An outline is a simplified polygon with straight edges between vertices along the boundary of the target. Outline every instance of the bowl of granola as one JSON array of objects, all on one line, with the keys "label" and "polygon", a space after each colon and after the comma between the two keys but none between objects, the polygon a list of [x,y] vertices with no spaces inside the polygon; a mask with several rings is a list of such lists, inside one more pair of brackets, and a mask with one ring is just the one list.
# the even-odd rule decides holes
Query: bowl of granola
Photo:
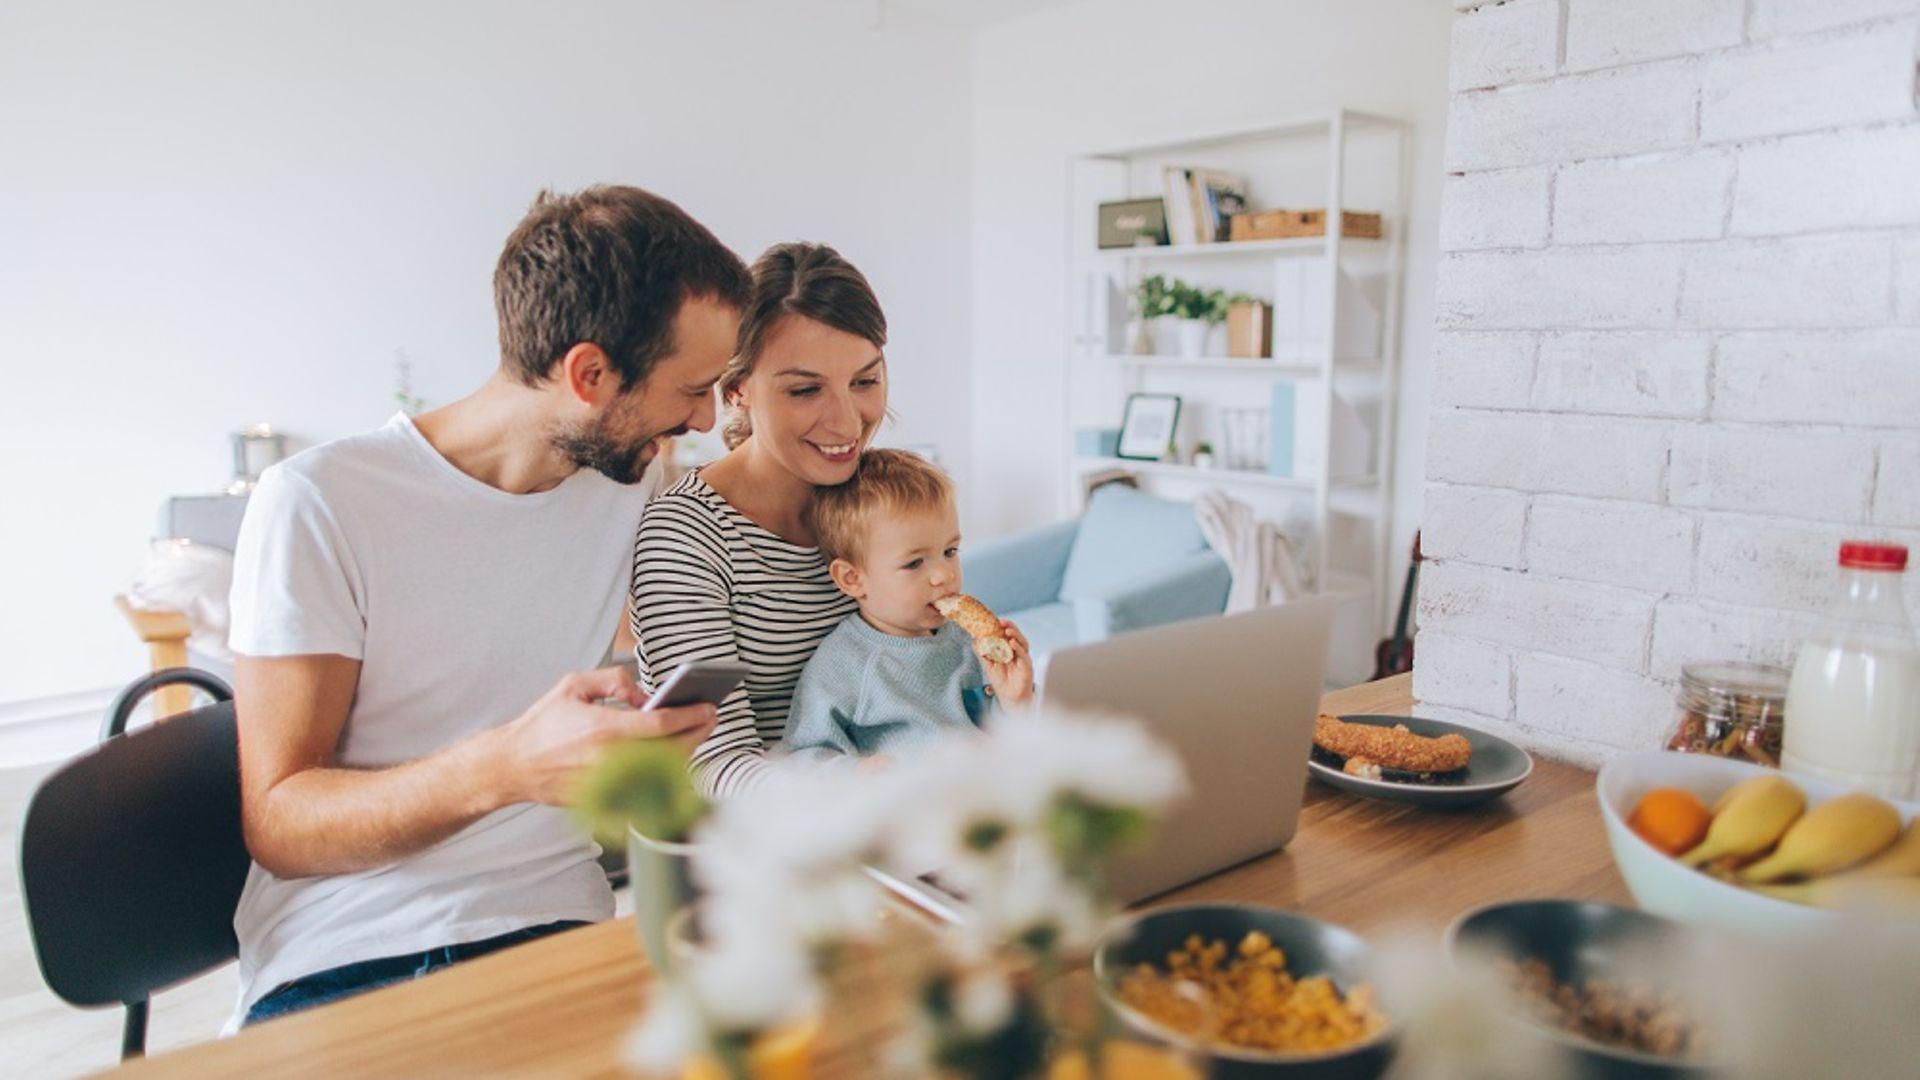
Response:
[{"label": "bowl of granola", "polygon": [[1349,930],[1295,913],[1251,905],[1193,903],[1148,910],[1115,927],[1099,944],[1094,955],[1094,974],[1103,999],[1134,1033],[1205,1062],[1207,1075],[1216,1078],[1284,1077],[1323,1080],[1378,1077],[1387,1067],[1395,1049],[1394,1027],[1377,1005],[1369,982],[1373,956],[1365,941]]},{"label": "bowl of granola", "polygon": [[1496,903],[1463,915],[1448,932],[1449,948],[1457,963],[1474,967],[1505,995],[1504,1016],[1517,1030],[1515,1037],[1545,1039],[1577,1076],[1687,1078],[1716,1076],[1721,1055],[1715,1043],[1715,1019],[1702,992],[1706,940],[1693,929],[1651,913],[1604,903],[1546,899]]}]

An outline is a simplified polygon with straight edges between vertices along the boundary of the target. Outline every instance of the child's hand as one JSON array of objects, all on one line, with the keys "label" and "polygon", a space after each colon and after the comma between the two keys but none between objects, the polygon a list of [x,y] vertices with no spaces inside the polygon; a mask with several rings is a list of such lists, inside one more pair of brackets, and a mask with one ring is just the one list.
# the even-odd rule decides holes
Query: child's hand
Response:
[{"label": "child's hand", "polygon": [[1021,705],[1031,700],[1034,684],[1034,673],[1029,644],[1024,636],[1012,622],[1002,619],[1001,624],[1002,632],[1014,652],[1013,660],[1004,664],[981,658],[987,681],[995,696],[1005,705]]}]

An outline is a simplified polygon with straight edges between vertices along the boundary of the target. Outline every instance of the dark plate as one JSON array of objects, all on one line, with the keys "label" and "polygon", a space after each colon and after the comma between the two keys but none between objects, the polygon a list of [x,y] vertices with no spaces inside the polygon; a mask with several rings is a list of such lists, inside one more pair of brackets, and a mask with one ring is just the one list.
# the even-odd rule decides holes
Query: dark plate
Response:
[{"label": "dark plate", "polygon": [[1235,947],[1249,931],[1261,930],[1285,953],[1288,971],[1297,976],[1328,975],[1343,995],[1371,979],[1371,953],[1365,941],[1347,929],[1298,914],[1258,906],[1231,904],[1192,904],[1157,908],[1139,914],[1102,937],[1094,956],[1094,972],[1102,997],[1133,1031],[1157,1042],[1178,1045],[1206,1059],[1208,1080],[1279,1077],[1321,1080],[1362,1080],[1380,1076],[1392,1059],[1397,1035],[1390,1016],[1388,1028],[1370,1039],[1337,1050],[1303,1054],[1279,1054],[1227,1048],[1196,1049],[1183,1038],[1120,1002],[1110,990],[1119,977],[1143,962],[1165,968],[1167,955],[1181,948],[1190,934],[1208,941],[1224,940]]},{"label": "dark plate", "polygon": [[1431,738],[1455,732],[1467,738],[1472,750],[1467,767],[1456,774],[1447,774],[1432,781],[1372,780],[1350,775],[1310,757],[1308,768],[1313,777],[1336,788],[1359,796],[1433,807],[1466,806],[1502,795],[1526,779],[1533,769],[1533,759],[1518,746],[1486,732],[1438,720],[1380,715],[1349,715],[1338,718],[1346,722],[1389,727],[1404,725],[1414,734]]},{"label": "dark plate", "polygon": [[[1457,963],[1488,954],[1517,961],[1536,957],[1549,966],[1558,982],[1579,984],[1592,977],[1650,986],[1672,986],[1703,938],[1681,924],[1639,910],[1602,903],[1567,900],[1527,900],[1493,904],[1463,915],[1448,932],[1448,948]],[[1517,1031],[1543,1037],[1572,1054],[1582,1078],[1704,1078],[1724,1075],[1706,1065],[1606,1046],[1554,1026],[1549,1022],[1517,1011],[1510,1017]]]}]

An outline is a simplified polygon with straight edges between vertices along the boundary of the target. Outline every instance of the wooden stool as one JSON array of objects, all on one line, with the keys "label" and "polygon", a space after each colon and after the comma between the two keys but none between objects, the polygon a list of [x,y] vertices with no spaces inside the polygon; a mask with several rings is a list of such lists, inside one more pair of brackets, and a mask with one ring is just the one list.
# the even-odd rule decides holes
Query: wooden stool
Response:
[{"label": "wooden stool", "polygon": [[[114,603],[149,649],[151,670],[188,666],[186,641],[191,634],[186,616],[180,612],[168,610],[150,610],[137,608],[123,595],[116,595]],[[192,687],[175,683],[162,688],[155,693],[155,720],[187,711],[191,702]]]}]

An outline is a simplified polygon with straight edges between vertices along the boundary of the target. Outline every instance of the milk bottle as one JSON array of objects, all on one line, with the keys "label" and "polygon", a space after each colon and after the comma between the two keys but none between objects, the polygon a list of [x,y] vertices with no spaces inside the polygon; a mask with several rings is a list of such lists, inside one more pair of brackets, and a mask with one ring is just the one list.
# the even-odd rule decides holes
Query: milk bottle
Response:
[{"label": "milk bottle", "polygon": [[1822,629],[1801,645],[1788,687],[1782,768],[1835,780],[1884,796],[1913,798],[1920,773],[1920,650],[1902,598],[1902,584],[1908,553],[1903,545],[1848,541],[1840,548],[1842,591]]}]

